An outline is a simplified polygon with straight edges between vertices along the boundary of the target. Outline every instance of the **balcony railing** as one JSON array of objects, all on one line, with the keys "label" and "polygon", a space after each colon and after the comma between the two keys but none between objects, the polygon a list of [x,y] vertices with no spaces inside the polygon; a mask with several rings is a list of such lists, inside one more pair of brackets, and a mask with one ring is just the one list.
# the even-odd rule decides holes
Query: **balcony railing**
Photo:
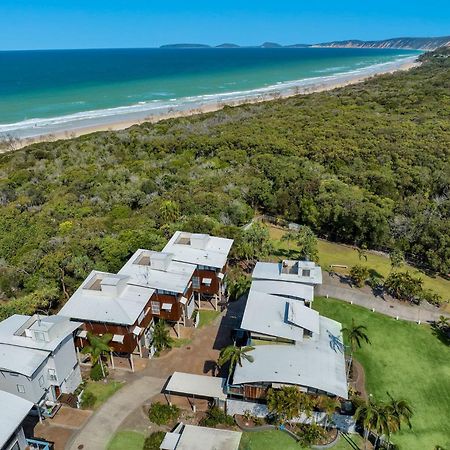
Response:
[{"label": "balcony railing", "polygon": [[32,439],[27,439],[27,442],[29,446],[30,450],[52,450],[53,448],[53,444],[45,441]]}]

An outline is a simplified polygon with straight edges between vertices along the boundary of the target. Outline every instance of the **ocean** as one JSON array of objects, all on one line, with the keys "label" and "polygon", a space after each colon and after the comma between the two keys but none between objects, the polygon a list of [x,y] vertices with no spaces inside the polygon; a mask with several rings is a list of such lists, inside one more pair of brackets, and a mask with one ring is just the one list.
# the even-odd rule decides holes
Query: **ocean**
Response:
[{"label": "ocean", "polygon": [[207,104],[245,99],[296,87],[331,82],[339,77],[376,72],[380,67],[398,64],[398,61],[417,56],[419,51],[384,49],[288,48],[224,48],[180,49],[166,48],[162,49],[110,49],[88,50],[22,51],[0,51],[0,134],[8,134],[22,138],[127,120],[141,119],[156,114],[162,114],[175,110],[193,109]]}]

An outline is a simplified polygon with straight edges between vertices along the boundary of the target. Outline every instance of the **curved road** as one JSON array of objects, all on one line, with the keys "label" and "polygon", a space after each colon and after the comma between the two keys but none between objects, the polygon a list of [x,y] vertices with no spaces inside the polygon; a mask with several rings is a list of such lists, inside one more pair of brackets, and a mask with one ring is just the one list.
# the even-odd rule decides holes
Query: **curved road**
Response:
[{"label": "curved road", "polygon": [[78,432],[73,441],[67,444],[66,450],[105,450],[110,440],[120,425],[134,409],[145,401],[160,393],[166,381],[165,379],[144,376],[125,385],[115,394],[104,403],[91,417],[84,427]]}]

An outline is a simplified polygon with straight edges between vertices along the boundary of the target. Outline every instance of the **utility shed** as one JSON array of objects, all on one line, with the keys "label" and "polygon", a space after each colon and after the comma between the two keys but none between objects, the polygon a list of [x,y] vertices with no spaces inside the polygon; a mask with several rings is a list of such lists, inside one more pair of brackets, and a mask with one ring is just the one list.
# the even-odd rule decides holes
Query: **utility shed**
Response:
[{"label": "utility shed", "polygon": [[185,425],[181,427],[177,427],[180,431],[172,433],[167,433],[160,447],[163,450],[238,450],[242,433],[233,431],[216,429],[189,425]]}]

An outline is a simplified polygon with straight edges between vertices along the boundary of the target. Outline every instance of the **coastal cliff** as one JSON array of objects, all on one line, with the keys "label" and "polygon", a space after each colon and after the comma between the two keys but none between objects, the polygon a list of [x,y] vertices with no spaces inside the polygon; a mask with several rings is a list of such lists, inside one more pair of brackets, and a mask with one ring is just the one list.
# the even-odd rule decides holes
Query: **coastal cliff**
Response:
[{"label": "coastal cliff", "polygon": [[395,38],[377,41],[348,40],[342,41],[336,41],[325,43],[315,44],[311,47],[351,48],[395,48],[429,50],[434,50],[440,47],[450,46],[450,36],[444,36],[446,37],[423,38],[411,38],[407,37],[401,38]]}]

